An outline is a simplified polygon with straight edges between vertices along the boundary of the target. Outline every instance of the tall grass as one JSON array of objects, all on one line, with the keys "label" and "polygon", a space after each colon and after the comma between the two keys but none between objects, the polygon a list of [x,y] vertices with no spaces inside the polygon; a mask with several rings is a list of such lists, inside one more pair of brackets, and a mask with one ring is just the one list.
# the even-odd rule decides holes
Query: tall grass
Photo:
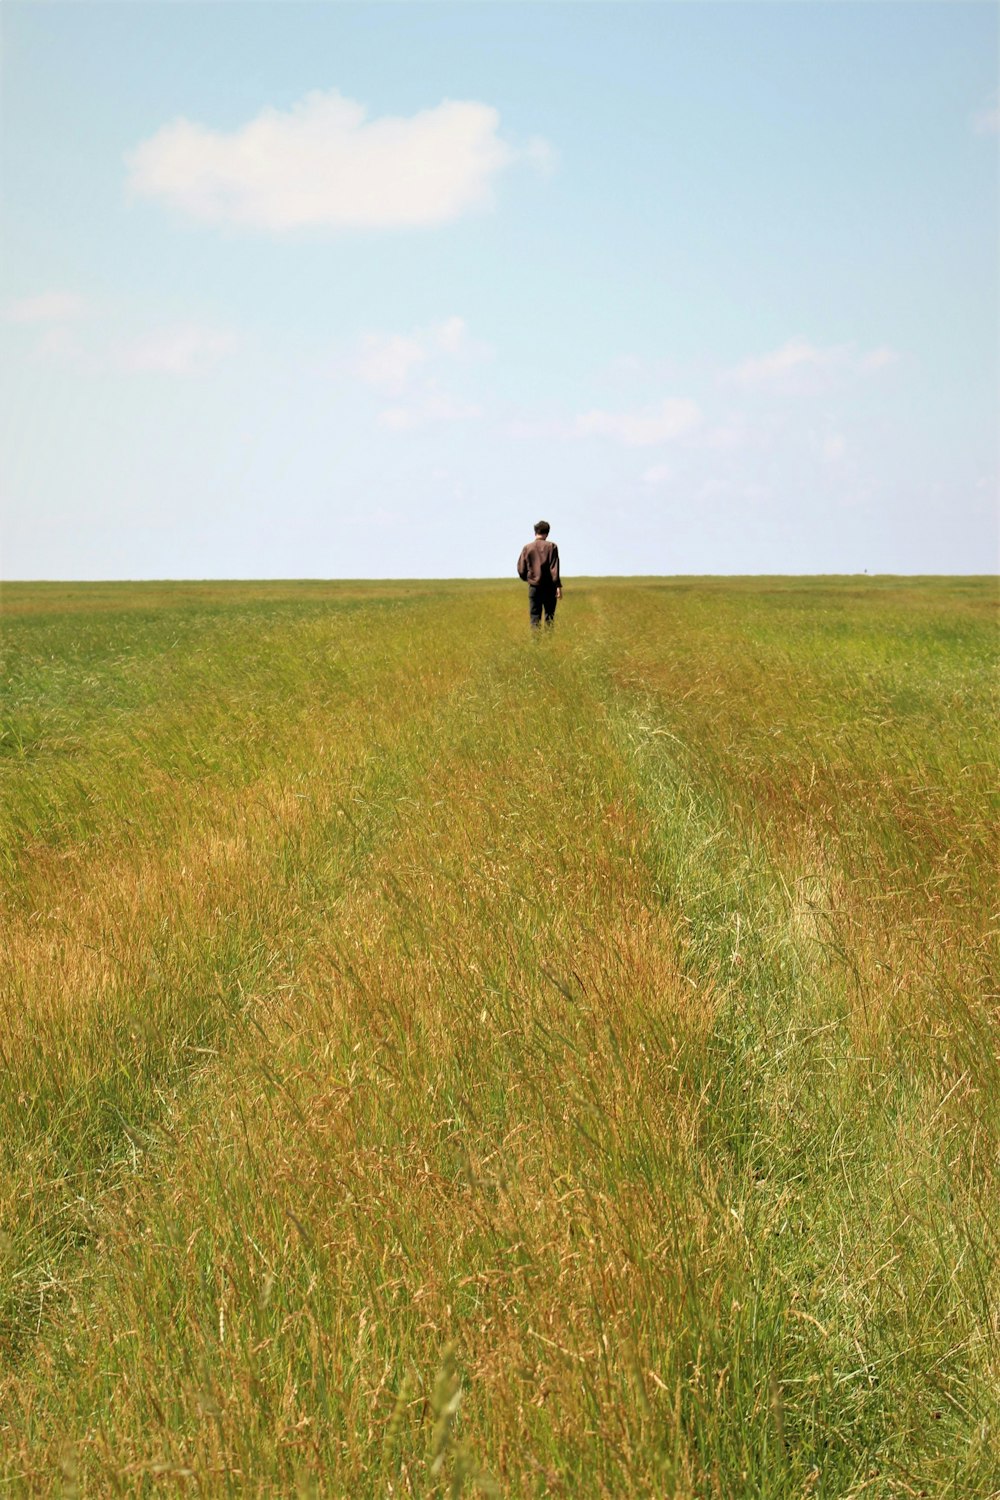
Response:
[{"label": "tall grass", "polygon": [[0,1012],[0,1480],[12,1494],[384,1495],[870,1497],[1000,1495],[997,1232],[1000,1087],[995,976],[995,640],[992,586],[981,580],[690,580],[584,583],[567,595],[554,634],[529,640],[520,596],[504,585],[11,586],[6,592],[2,802],[4,992]]}]

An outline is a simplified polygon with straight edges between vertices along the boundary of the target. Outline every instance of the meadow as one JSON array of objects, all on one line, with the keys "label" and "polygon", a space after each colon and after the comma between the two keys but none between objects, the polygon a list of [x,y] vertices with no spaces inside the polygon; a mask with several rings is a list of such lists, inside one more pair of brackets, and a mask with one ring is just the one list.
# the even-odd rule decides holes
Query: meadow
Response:
[{"label": "meadow", "polygon": [[996,978],[996,583],[988,579],[682,579],[574,581],[551,634],[531,639],[517,583],[9,585],[3,590],[4,694],[0,756],[0,1495],[665,1497],[696,1500],[1000,1496],[1000,1022]]}]

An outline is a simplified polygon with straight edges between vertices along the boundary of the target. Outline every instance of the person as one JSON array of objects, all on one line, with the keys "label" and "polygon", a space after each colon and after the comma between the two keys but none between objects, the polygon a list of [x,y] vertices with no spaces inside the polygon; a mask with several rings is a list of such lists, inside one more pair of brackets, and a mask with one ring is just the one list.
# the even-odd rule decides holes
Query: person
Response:
[{"label": "person", "polygon": [[553,624],[557,601],[562,597],[559,555],[557,546],[549,540],[550,524],[542,520],[535,523],[533,541],[525,545],[520,554],[517,567],[519,577],[528,584],[530,625],[533,630],[539,629],[544,614],[546,627]]}]

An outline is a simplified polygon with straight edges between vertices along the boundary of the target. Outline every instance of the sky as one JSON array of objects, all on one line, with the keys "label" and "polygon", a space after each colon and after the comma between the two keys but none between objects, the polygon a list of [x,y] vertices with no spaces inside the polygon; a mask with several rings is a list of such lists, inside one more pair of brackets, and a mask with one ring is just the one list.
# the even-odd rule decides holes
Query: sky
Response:
[{"label": "sky", "polygon": [[2,190],[0,576],[13,579],[509,576],[536,519],[549,519],[566,574],[991,573],[998,567],[1000,356],[998,9],[989,3],[399,3],[4,3],[0,13]]}]

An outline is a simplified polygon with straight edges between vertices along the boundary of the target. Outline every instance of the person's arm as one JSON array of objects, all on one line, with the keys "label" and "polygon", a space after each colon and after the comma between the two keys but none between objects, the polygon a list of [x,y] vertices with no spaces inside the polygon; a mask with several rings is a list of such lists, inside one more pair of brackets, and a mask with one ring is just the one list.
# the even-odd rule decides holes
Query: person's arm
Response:
[{"label": "person's arm", "polygon": [[522,548],[518,561],[517,568],[518,575],[521,580],[526,580],[527,576],[527,556],[528,546]]},{"label": "person's arm", "polygon": [[562,585],[559,556],[557,546],[553,543],[550,560],[550,573],[555,585],[557,598],[562,596]]}]

